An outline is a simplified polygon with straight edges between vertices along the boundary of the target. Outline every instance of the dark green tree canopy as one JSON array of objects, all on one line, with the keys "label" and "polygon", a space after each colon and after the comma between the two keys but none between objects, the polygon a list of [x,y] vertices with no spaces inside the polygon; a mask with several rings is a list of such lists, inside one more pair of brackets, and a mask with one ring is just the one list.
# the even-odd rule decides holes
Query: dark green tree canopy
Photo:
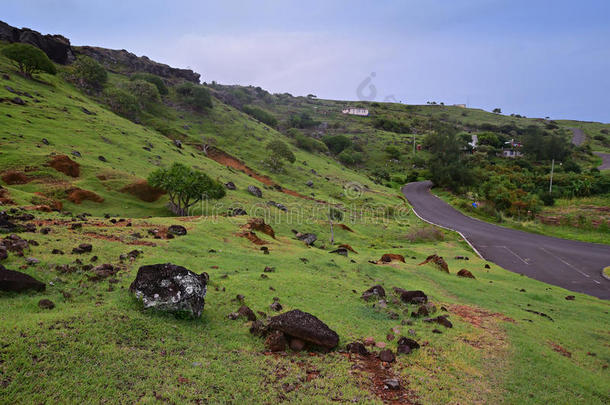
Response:
[{"label": "dark green tree canopy", "polygon": [[160,95],[168,95],[168,89],[165,84],[162,78],[153,74],[147,73],[134,73],[130,78],[130,80],[143,80],[148,82],[156,86],[158,91]]},{"label": "dark green tree canopy", "polygon": [[107,73],[103,66],[91,57],[85,56],[80,56],[72,66],[73,70],[73,80],[81,87],[97,90],[100,90],[107,81],[108,77]]},{"label": "dark green tree canopy", "polygon": [[167,192],[170,198],[170,209],[177,215],[183,216],[188,214],[188,209],[201,200],[212,199],[219,199],[225,196],[225,187],[219,182],[210,178],[207,174],[190,168],[180,163],[175,163],[169,168],[160,168],[150,174],[148,178],[148,183],[153,187],[159,188]]},{"label": "dark green tree canopy", "polygon": [[346,136],[342,135],[337,135],[333,136],[327,136],[322,139],[332,153],[336,155],[340,153],[345,149],[349,147],[352,143],[351,139]]},{"label": "dark green tree canopy", "polygon": [[24,76],[31,78],[33,74],[40,72],[48,73],[53,75],[57,73],[55,66],[43,51],[31,45],[23,43],[13,43],[8,45],[1,51],[4,56],[11,60],[14,64]]},{"label": "dark green tree canopy", "polygon": [[297,160],[294,154],[290,149],[287,144],[279,140],[275,140],[271,141],[267,144],[267,148],[269,152],[269,157],[265,160],[265,164],[266,164],[270,167],[272,171],[277,172],[282,171],[283,167],[283,160],[293,163]]},{"label": "dark green tree canopy", "polygon": [[201,111],[207,108],[212,108],[213,106],[212,99],[208,89],[200,85],[195,85],[192,83],[188,82],[180,85],[176,88],[176,92],[180,97],[180,101],[196,110]]}]

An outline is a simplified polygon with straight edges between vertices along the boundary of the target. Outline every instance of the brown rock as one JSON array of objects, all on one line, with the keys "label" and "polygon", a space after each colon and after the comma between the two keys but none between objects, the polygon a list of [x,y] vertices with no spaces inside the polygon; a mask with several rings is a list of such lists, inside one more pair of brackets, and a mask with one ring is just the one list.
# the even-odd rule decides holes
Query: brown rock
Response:
[{"label": "brown rock", "polygon": [[54,308],[55,306],[55,305],[51,300],[47,299],[42,299],[38,302],[38,306],[42,309],[47,309],[49,310]]},{"label": "brown rock", "polygon": [[391,349],[384,349],[386,350],[382,350],[379,354],[379,358],[380,360],[385,362],[390,363],[395,361],[395,356]]},{"label": "brown rock", "polygon": [[285,337],[284,333],[278,330],[274,330],[274,331],[270,333],[267,337],[265,341],[265,347],[270,351],[274,352],[285,351],[287,343],[286,337]]},{"label": "brown rock", "polygon": [[468,270],[466,269],[462,269],[458,271],[457,276],[462,277],[468,278],[475,279],[474,275]]}]

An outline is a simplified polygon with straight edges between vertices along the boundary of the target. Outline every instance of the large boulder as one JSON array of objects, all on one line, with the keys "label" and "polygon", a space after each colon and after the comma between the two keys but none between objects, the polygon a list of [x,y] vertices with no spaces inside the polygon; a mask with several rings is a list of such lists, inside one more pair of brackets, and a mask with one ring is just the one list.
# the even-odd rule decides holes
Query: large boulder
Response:
[{"label": "large boulder", "polygon": [[363,299],[367,301],[374,299],[378,300],[379,299],[385,298],[386,294],[384,288],[380,285],[375,285],[364,291],[361,297]]},{"label": "large boulder", "polygon": [[336,347],[339,341],[339,337],[337,333],[329,328],[325,323],[321,321],[316,317],[308,313],[298,310],[292,310],[271,318],[268,327],[269,331],[280,331],[292,338],[297,338],[306,342],[328,349]]},{"label": "large boulder", "polygon": [[136,278],[129,287],[130,292],[143,302],[145,308],[153,308],[164,311],[180,313],[187,313],[195,317],[199,317],[204,307],[209,275],[204,272],[199,275],[181,266],[168,263],[143,266],[139,268]]},{"label": "large boulder", "polygon": [[10,216],[3,211],[1,212],[0,213],[0,233],[4,233],[16,231],[17,225],[12,222]]},{"label": "large boulder", "polygon": [[9,270],[0,264],[0,291],[21,292],[28,290],[32,290],[41,291],[45,290],[45,284],[26,274],[16,271]]},{"label": "large boulder", "polygon": [[63,64],[71,63],[75,58],[69,40],[61,35],[43,35],[36,31],[26,28],[17,28],[0,21],[0,40],[11,42],[18,42],[30,44],[39,48],[48,55],[48,57],[56,63]]},{"label": "large boulder", "polygon": [[179,236],[183,236],[187,234],[187,231],[185,227],[181,225],[172,225],[168,228],[167,232],[173,235]]},{"label": "large boulder", "polygon": [[251,185],[247,187],[247,189],[249,193],[259,198],[262,198],[262,192],[258,187]]}]

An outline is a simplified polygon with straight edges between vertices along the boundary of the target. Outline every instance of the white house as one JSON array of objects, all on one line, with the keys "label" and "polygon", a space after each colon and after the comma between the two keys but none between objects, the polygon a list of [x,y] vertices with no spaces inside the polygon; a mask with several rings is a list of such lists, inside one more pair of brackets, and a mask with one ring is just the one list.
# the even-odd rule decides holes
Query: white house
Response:
[{"label": "white house", "polygon": [[476,149],[478,142],[478,136],[476,134],[472,134],[471,137],[472,138],[471,142],[467,143],[471,146],[472,149]]},{"label": "white house", "polygon": [[342,113],[345,114],[362,116],[366,116],[370,115],[368,109],[362,108],[349,107],[349,108],[342,110]]}]

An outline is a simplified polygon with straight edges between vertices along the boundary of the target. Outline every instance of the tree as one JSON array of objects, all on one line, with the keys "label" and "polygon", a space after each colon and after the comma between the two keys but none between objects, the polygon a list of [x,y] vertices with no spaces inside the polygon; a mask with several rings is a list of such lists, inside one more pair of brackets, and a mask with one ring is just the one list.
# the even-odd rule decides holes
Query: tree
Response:
[{"label": "tree", "polygon": [[277,119],[270,113],[260,108],[254,106],[244,105],[242,109],[245,113],[253,117],[259,121],[268,125],[272,127],[277,127]]},{"label": "tree", "polygon": [[385,152],[388,156],[389,159],[393,159],[398,160],[400,159],[401,153],[399,149],[395,146],[390,146],[392,145],[385,147]]},{"label": "tree", "polygon": [[188,214],[188,209],[200,201],[210,199],[219,199],[225,196],[226,191],[224,187],[221,183],[210,178],[209,176],[202,172],[194,170],[180,163],[174,163],[169,169],[161,168],[151,173],[148,178],[148,183],[153,187],[159,188],[167,192],[170,198],[169,208],[177,215],[184,216]]},{"label": "tree", "polygon": [[287,144],[279,140],[270,141],[267,145],[267,149],[269,152],[269,156],[264,162],[270,167],[273,172],[278,172],[282,171],[283,167],[283,161],[285,160],[293,164],[296,160],[296,157],[290,149]]},{"label": "tree", "polygon": [[214,137],[208,136],[202,136],[202,150],[207,157],[209,149],[216,145],[216,140]]},{"label": "tree", "polygon": [[100,90],[107,81],[108,76],[106,71],[102,65],[92,58],[87,56],[80,56],[72,66],[73,72],[73,80],[81,87],[93,90]]},{"label": "tree", "polygon": [[212,108],[213,106],[212,99],[208,89],[200,85],[195,85],[192,83],[188,82],[184,83],[176,88],[176,92],[182,97],[181,101],[185,104],[191,107],[196,110],[201,111],[207,108]]},{"label": "tree", "polygon": [[436,185],[448,187],[455,191],[461,187],[471,184],[473,180],[472,172],[465,162],[465,158],[462,156],[466,143],[457,136],[455,129],[448,127],[440,127],[437,133],[428,135],[425,139],[424,142],[431,155],[428,162],[432,180]]},{"label": "tree", "polygon": [[350,146],[352,143],[351,139],[344,135],[337,135],[333,136],[327,136],[322,139],[325,144],[326,144],[328,148],[333,154],[337,155]]},{"label": "tree", "polygon": [[32,78],[32,75],[39,72],[43,72],[53,75],[57,73],[55,66],[43,51],[29,44],[21,43],[12,43],[3,48],[1,52],[3,56],[4,56],[11,60],[16,67],[17,67],[21,74],[28,78]]},{"label": "tree", "polygon": [[497,114],[501,114],[501,108],[494,108],[492,112]]},{"label": "tree", "polygon": [[163,80],[158,76],[148,73],[136,73],[131,76],[129,80],[143,80],[148,82],[156,86],[158,91],[160,95],[168,95],[168,90]]},{"label": "tree", "polygon": [[139,105],[137,100],[131,93],[119,88],[114,87],[104,90],[104,99],[113,112],[124,117],[131,119],[135,118],[139,110]]},{"label": "tree", "polygon": [[329,220],[330,230],[331,235],[330,238],[330,245],[334,244],[334,236],[333,221],[337,221],[338,222],[342,220],[343,218],[343,213],[337,208],[333,207],[329,205],[328,220]]},{"label": "tree", "polygon": [[156,102],[160,100],[160,95],[158,90],[156,86],[148,81],[142,80],[136,80],[125,83],[125,87],[132,95],[136,97],[141,106],[145,106]]}]

